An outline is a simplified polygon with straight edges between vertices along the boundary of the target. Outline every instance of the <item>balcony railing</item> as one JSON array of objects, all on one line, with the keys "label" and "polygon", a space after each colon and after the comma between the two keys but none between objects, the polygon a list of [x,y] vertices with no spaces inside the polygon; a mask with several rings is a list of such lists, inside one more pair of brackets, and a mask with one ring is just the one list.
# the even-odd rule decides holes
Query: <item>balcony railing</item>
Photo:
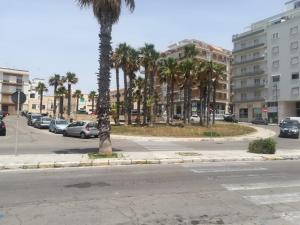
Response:
[{"label": "balcony railing", "polygon": [[248,60],[246,60],[238,62],[233,63],[234,66],[239,65],[240,65],[256,62],[261,61],[265,59],[265,56],[261,56],[263,57],[258,57]]},{"label": "balcony railing", "polygon": [[261,97],[251,97],[253,98],[238,99],[233,99],[233,103],[239,103],[252,102],[261,101],[265,101],[265,98]]},{"label": "balcony railing", "polygon": [[237,74],[239,75],[234,75],[231,77],[236,78],[251,76],[254,76],[261,75],[265,74],[265,71],[264,70],[260,70],[258,71],[254,71],[245,73]]},{"label": "balcony railing", "polygon": [[233,53],[238,53],[244,51],[246,51],[254,49],[265,46],[265,44],[264,43],[260,43],[260,44],[253,45],[253,46],[246,47],[239,49],[233,51]]},{"label": "balcony railing", "polygon": [[234,87],[233,85],[232,89],[235,91],[244,90],[248,90],[257,89],[266,88],[266,85],[264,84],[260,84],[258,85],[251,85],[243,87]]},{"label": "balcony railing", "polygon": [[253,31],[249,31],[245,33],[234,35],[233,36],[233,41],[235,41],[248,37],[256,35],[264,32],[266,30],[262,29],[259,29],[261,30]]}]

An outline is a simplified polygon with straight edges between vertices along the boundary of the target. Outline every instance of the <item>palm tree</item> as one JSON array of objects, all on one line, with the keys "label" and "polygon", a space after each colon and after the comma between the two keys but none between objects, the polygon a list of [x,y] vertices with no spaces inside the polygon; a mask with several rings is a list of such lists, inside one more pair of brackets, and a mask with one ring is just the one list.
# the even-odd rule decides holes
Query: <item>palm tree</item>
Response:
[{"label": "palm tree", "polygon": [[94,114],[95,97],[96,99],[97,95],[95,91],[91,91],[88,96],[89,100],[92,101],[92,111]]},{"label": "palm tree", "polygon": [[64,86],[60,86],[57,90],[56,92],[56,96],[59,97],[60,101],[59,110],[60,118],[63,118],[64,110],[64,98],[68,93],[65,87]]},{"label": "palm tree", "polygon": [[100,130],[99,141],[100,139],[99,147],[99,151],[106,154],[111,155],[112,153],[112,145],[110,137],[110,127],[109,110],[110,106],[109,99],[110,75],[111,59],[111,55],[112,49],[111,44],[112,36],[111,38],[112,28],[113,24],[117,23],[120,16],[121,11],[123,2],[133,11],[135,7],[135,0],[112,0],[108,1],[98,0],[77,0],[81,7],[92,7],[94,14],[97,19],[100,26],[100,31],[99,35],[100,41],[99,50],[100,54],[99,61],[98,86],[98,90],[99,94],[97,107],[98,117],[98,126]]},{"label": "palm tree", "polygon": [[50,86],[53,86],[54,88],[54,101],[53,114],[54,118],[56,115],[57,104],[56,103],[56,95],[57,89],[59,85],[63,85],[62,84],[61,76],[58,74],[54,74],[51,78],[50,76],[49,82],[48,82]]},{"label": "palm tree", "polygon": [[79,99],[83,97],[83,95],[81,91],[82,90],[76,90],[72,96],[74,98],[76,98],[76,114],[78,112],[79,108]]},{"label": "palm tree", "polygon": [[136,77],[135,73],[139,70],[139,53],[134,48],[130,48],[128,54],[128,60],[126,68],[127,73],[128,71],[129,79],[128,100],[127,108],[128,120],[128,125],[131,125],[132,121],[131,120],[131,114],[133,107],[133,94],[135,75]]},{"label": "palm tree", "polygon": [[135,90],[134,95],[137,102],[137,123],[140,124],[141,122],[140,118],[141,112],[141,104],[143,95],[144,79],[145,78],[139,77],[135,80]]},{"label": "palm tree", "polygon": [[35,89],[35,91],[37,91],[40,96],[40,114],[42,113],[43,105],[43,94],[44,92],[48,92],[48,90],[45,84],[41,82],[40,81]]},{"label": "palm tree", "polygon": [[[158,59],[159,55],[155,50],[155,48],[153,44],[148,44],[146,43],[144,47],[140,48],[140,53],[141,55],[140,60],[141,66],[143,66],[145,70],[144,92],[144,99],[143,106],[144,114],[143,123],[146,124],[147,122],[148,111],[147,108],[148,97],[152,95],[154,90],[154,75],[155,69],[154,65],[156,64],[156,60]],[[151,73],[153,75],[150,77]]]},{"label": "palm tree", "polygon": [[117,93],[116,112],[116,116],[117,124],[119,124],[120,110],[120,90],[119,73],[120,72],[119,69],[121,68],[122,62],[121,54],[119,54],[119,50],[117,48],[113,54],[112,59],[112,67],[115,68],[116,72],[116,79]]},{"label": "palm tree", "polygon": [[68,102],[67,115],[70,116],[71,114],[71,96],[72,90],[71,88],[72,84],[77,84],[78,82],[78,78],[77,78],[75,73],[69,72],[67,72],[65,77],[62,78],[63,82],[66,83],[67,83],[68,87]]}]

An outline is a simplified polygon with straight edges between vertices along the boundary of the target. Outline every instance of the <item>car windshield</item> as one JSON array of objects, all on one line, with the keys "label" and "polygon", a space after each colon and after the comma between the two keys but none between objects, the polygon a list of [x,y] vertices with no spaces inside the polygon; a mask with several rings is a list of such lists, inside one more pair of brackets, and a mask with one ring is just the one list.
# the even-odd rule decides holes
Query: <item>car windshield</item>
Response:
[{"label": "car windshield", "polygon": [[88,126],[90,128],[97,128],[97,123],[89,123]]},{"label": "car windshield", "polygon": [[67,123],[67,122],[63,120],[56,121],[56,124],[59,125],[66,125]]},{"label": "car windshield", "polygon": [[41,116],[32,116],[32,119],[37,119],[41,118]]},{"label": "car windshield", "polygon": [[299,125],[300,124],[296,121],[293,122],[289,121],[287,122],[282,126],[285,128],[287,128],[298,127]]},{"label": "car windshield", "polygon": [[44,118],[41,120],[48,122],[52,121],[51,120],[50,118]]}]

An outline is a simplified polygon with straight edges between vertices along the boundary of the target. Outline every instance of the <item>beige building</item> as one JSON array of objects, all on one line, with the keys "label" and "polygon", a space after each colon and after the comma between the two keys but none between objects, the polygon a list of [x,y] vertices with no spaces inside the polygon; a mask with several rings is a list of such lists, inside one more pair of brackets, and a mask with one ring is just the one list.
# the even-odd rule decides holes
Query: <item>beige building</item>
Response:
[{"label": "beige building", "polygon": [[[12,102],[11,97],[14,92],[18,91],[22,91],[26,95],[28,95],[29,81],[29,72],[24,70],[20,70],[5,68],[0,68],[0,110],[3,112],[7,112],[10,114],[16,114],[17,110],[17,106]],[[27,110],[28,108],[28,98],[27,101],[19,108],[22,110]]]}]

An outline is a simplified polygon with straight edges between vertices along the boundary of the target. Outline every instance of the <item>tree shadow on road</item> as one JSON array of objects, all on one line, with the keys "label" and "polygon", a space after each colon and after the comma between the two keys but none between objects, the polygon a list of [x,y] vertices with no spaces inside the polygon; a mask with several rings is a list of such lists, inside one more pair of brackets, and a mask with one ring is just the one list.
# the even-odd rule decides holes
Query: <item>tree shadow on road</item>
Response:
[{"label": "tree shadow on road", "polygon": [[[97,148],[87,148],[83,149],[68,149],[53,151],[55,154],[83,154],[94,153],[98,153],[99,151],[99,149]],[[113,152],[122,152],[122,150],[115,148],[113,148]]]}]

